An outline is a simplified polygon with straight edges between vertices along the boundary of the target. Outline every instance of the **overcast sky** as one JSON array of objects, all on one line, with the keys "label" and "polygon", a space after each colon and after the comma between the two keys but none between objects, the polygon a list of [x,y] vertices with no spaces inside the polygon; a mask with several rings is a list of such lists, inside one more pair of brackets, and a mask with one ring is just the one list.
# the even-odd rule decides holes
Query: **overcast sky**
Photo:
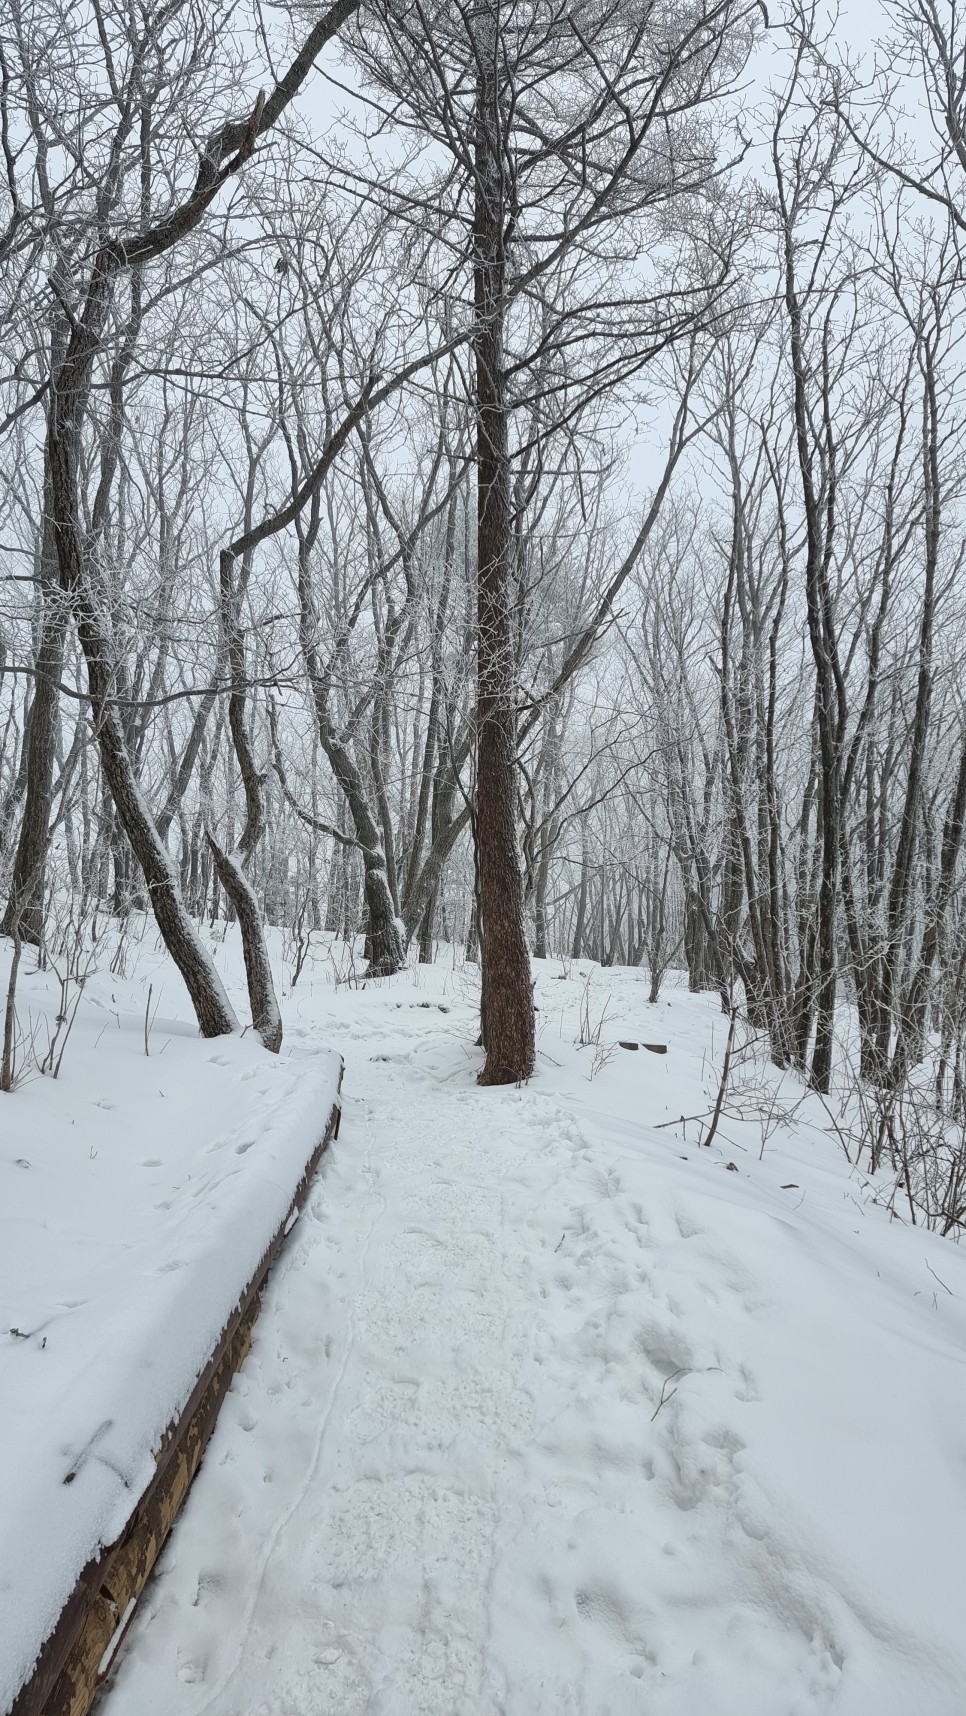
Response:
[{"label": "overcast sky", "polygon": [[[771,4],[771,29],[763,32],[744,83],[741,100],[741,120],[746,133],[763,141],[749,152],[744,170],[751,174],[767,171],[764,116],[769,104],[769,91],[780,88],[786,75],[788,38],[780,25],[778,4]],[[318,139],[343,137],[352,151],[352,141],[342,120],[346,113],[364,117],[364,105],[353,97],[354,74],[344,62],[336,45],[332,45],[299,99],[298,107]],[[627,467],[623,485],[632,509],[638,508],[663,467],[671,410],[661,403],[659,384],[653,388],[653,403],[628,412],[626,436]],[[889,18],[880,0],[850,0],[838,11],[833,40],[854,65],[858,61],[871,74],[877,43],[882,42],[889,30]],[[929,126],[919,104],[919,88],[909,84],[902,103],[911,117],[908,128],[917,143],[929,144]],[[641,387],[652,391],[646,378]],[[826,10],[826,20],[831,21],[832,11]]]}]

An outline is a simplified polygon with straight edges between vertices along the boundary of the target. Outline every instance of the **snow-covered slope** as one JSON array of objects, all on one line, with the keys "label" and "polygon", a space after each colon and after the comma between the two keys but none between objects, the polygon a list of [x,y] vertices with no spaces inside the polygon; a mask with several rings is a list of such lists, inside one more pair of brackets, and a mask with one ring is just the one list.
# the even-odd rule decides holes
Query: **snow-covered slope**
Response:
[{"label": "snow-covered slope", "polygon": [[[143,985],[111,976],[109,970],[87,978],[58,1079],[35,1076],[0,1100],[0,1712],[8,1709],[88,1560],[119,1535],[154,1472],[153,1451],[188,1395],[281,1221],[338,1093],[339,1059],[325,1051],[296,1065],[273,1058],[252,1035],[203,1044],[185,1021],[152,1014],[145,1056]],[[24,958],[18,997],[22,1025],[34,1038],[40,1060],[62,998],[52,975],[35,974],[32,954]],[[145,951],[144,969],[176,991],[176,977]],[[5,986],[8,942],[0,959],[0,982]]]},{"label": "snow-covered slope", "polygon": [[[966,1519],[966,1257],[956,1245],[891,1220],[843,1158],[819,1103],[810,1101],[765,1138],[748,1091],[742,1120],[729,1110],[712,1149],[667,1120],[705,1110],[716,1086],[725,1028],[713,1000],[672,989],[652,1008],[639,972],[597,972],[539,967],[540,1073],[524,1090],[476,1088],[475,975],[444,951],[439,964],[363,989],[335,985],[320,960],[286,999],[287,1053],[298,1060],[321,1039],[345,1053],[344,1127],[267,1298],[250,1359],[233,1387],[193,1494],[122,1655],[106,1716],[577,1716],[961,1716],[966,1706],[966,1641],[961,1602]],[[600,1051],[576,1045],[582,1013],[594,1029],[607,1000]],[[607,1047],[621,1038],[667,1043],[663,1056]]]}]

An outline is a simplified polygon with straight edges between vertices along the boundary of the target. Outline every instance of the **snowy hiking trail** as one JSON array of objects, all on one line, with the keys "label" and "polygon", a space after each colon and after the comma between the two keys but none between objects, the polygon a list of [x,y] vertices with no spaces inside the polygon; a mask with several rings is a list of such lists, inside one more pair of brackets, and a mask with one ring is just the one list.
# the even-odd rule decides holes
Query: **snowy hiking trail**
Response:
[{"label": "snowy hiking trail", "polygon": [[806,1716],[962,1716],[966,1695],[960,1572],[966,1539],[966,1260],[958,1248],[890,1225],[825,1139],[782,1136],[758,1163],[734,1122],[721,1149],[702,1152],[654,1122],[701,1105],[714,1006],[675,992],[668,1008],[648,1009],[639,973],[600,973],[616,1009],[607,1034],[667,1037],[668,1057],[621,1053],[589,1081],[590,1051],[572,1046],[581,982],[541,972],[542,1071],[526,1091],[477,1090],[470,980],[439,968],[355,992],[314,984],[288,1002],[288,1045],[295,1056],[320,1040],[346,1055],[343,1127],[268,1291],[250,1357],[228,1397],[201,1473],[123,1650],[104,1716],[552,1716]]}]

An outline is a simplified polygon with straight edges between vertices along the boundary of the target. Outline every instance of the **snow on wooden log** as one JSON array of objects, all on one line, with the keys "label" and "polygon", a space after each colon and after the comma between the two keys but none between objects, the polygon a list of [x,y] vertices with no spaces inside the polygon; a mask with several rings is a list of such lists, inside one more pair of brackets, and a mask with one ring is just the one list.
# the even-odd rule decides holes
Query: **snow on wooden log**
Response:
[{"label": "snow on wooden log", "polygon": [[[296,1156],[302,1171],[293,1191],[292,1178],[269,1239],[199,1371],[182,1408],[170,1419],[154,1450],[153,1474],[139,1494],[132,1488],[131,1510],[119,1533],[105,1548],[91,1543],[94,1550],[65,1601],[26,1678],[2,1708],[5,1716],[85,1716],[112,1664],[139,1597],[191,1485],[230,1383],[248,1352],[266,1278],[299,1213],[311,1179],[329,1142],[338,1135],[342,1065],[332,1056],[338,1075],[327,1080],[314,1073],[306,1081],[311,1095],[327,1091],[324,1129],[316,1120],[311,1148]],[[6,1544],[6,1573],[17,1578],[12,1556],[21,1555],[24,1567],[37,1553],[37,1544],[28,1537],[19,1545]],[[286,1158],[291,1163],[299,1136],[306,1137],[306,1103],[292,1105],[293,1136]],[[69,1487],[83,1467],[88,1450],[83,1450],[60,1481]],[[232,1236],[213,1225],[211,1244],[230,1244]],[[258,1172],[250,1176],[257,1186]]]}]

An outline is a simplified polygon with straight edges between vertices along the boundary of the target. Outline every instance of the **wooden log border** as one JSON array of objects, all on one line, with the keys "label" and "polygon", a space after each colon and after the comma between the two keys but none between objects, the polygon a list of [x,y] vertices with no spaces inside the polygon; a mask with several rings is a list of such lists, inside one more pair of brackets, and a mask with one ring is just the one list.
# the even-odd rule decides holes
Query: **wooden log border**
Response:
[{"label": "wooden log border", "polygon": [[309,1159],[286,1214],[224,1328],[182,1411],[167,1427],[156,1455],[156,1471],[119,1539],[86,1565],[54,1628],[41,1649],[33,1671],[10,1706],[8,1716],[86,1716],[102,1683],[109,1673],[140,1596],[191,1485],[233,1377],[247,1355],[267,1276],[293,1224],[324,1151],[340,1130],[341,1104],[333,1104],[323,1135]]}]

